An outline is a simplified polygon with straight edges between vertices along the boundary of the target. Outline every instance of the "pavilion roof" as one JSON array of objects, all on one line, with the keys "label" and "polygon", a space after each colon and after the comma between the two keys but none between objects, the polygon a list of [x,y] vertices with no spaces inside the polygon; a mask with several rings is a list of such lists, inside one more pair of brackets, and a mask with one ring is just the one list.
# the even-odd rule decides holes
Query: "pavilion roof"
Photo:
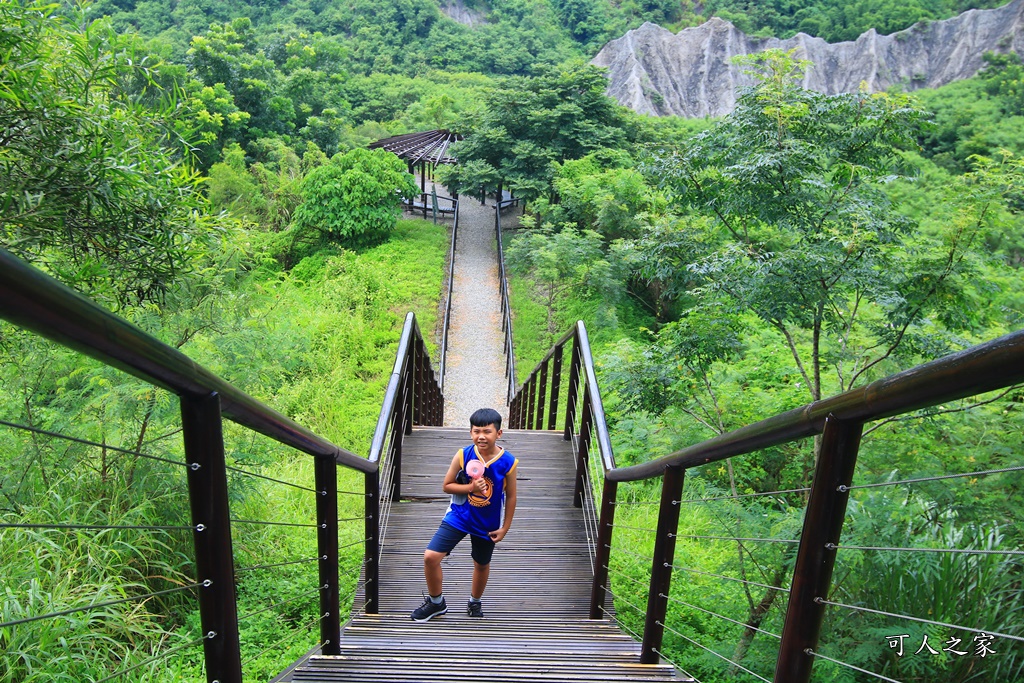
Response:
[{"label": "pavilion roof", "polygon": [[396,136],[379,140],[369,145],[370,149],[382,148],[395,154],[410,164],[416,164],[424,161],[435,165],[444,164],[455,165],[457,161],[454,156],[448,155],[448,148],[452,143],[462,139],[461,135],[442,129]]}]

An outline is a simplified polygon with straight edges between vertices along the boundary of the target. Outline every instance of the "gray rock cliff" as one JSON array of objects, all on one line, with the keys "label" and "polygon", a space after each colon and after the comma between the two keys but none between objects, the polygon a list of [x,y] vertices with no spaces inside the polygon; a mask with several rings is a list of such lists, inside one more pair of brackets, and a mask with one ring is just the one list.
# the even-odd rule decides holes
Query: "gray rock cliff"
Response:
[{"label": "gray rock cliff", "polygon": [[482,12],[467,8],[462,0],[441,0],[439,7],[442,12],[454,21],[465,25],[471,27],[486,23],[486,17]]},{"label": "gray rock cliff", "polygon": [[725,115],[733,109],[738,89],[753,83],[730,59],[734,56],[755,53],[771,48],[798,49],[797,56],[814,62],[804,78],[804,87],[829,94],[857,91],[864,82],[871,91],[881,91],[899,83],[906,90],[936,87],[975,75],[984,65],[982,56],[987,51],[1024,53],[1024,0],[1017,0],[1000,8],[989,10],[972,10],[951,19],[920,24],[885,37],[870,29],[855,41],[830,44],[821,39],[800,33],[787,40],[750,38],[726,21],[715,18],[700,26],[673,33],[650,22],[605,45],[591,63],[608,68],[610,83],[608,94],[636,112],[653,115],[675,115],[694,118]]}]

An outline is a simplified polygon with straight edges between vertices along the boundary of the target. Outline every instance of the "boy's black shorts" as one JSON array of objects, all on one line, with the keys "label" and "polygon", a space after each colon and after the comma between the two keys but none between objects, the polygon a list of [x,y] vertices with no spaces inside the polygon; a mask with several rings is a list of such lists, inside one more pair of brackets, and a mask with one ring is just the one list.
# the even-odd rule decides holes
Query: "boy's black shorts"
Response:
[{"label": "boy's black shorts", "polygon": [[[468,534],[443,521],[426,548],[437,552],[447,554]],[[477,564],[486,566],[490,563],[495,545],[493,541],[470,534],[472,546],[471,557]]]}]

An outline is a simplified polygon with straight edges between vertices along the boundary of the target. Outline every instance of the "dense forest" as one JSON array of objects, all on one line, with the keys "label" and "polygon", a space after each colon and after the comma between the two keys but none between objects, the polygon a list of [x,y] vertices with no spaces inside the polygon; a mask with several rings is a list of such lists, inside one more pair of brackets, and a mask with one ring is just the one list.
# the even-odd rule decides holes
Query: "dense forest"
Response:
[{"label": "dense forest", "polygon": [[[1024,68],[1017,54],[991,54],[979,76],[932,91],[825,96],[799,89],[799,55],[768,53],[744,61],[758,80],[727,118],[695,121],[638,116],[605,97],[603,73],[586,63],[606,41],[649,20],[677,30],[720,15],[750,34],[788,36],[797,31],[845,41],[872,27],[884,33],[997,3],[682,2],[670,0],[465,0],[458,6],[476,19],[471,27],[448,18],[435,0],[302,0],[285,4],[235,0],[109,0],[79,5],[0,0],[1,245],[343,447],[366,452],[405,310],[415,310],[423,330],[434,330],[447,242],[446,230],[427,221],[399,220],[398,196],[416,193],[401,161],[365,147],[382,136],[447,127],[467,136],[456,150],[461,163],[440,175],[451,192],[504,185],[527,203],[508,248],[519,366],[529,369],[576,318],[590,328],[619,464],[638,462],[1017,329],[1024,313]],[[199,680],[203,675],[190,577],[184,475],[167,462],[181,451],[174,397],[3,323],[0,332],[0,563],[5,579],[0,624],[98,602],[104,609],[0,629],[0,682],[97,681],[131,666],[133,680]],[[1024,636],[1024,573],[1018,556],[876,555],[837,567],[837,600],[909,613],[927,603],[930,619]],[[859,490],[852,500],[847,534],[865,545],[1021,549],[1022,475],[1010,471],[961,481]],[[1014,389],[870,426],[857,475],[868,483],[1020,467],[1023,389]],[[262,567],[314,553],[315,537],[280,526],[236,530],[238,562],[261,567],[238,576],[247,676],[270,679],[308,649],[316,598],[303,567]],[[687,494],[721,501],[684,512],[679,534],[793,537],[798,532],[815,446],[794,444],[688,473]],[[863,614],[826,622],[823,653],[903,681],[1024,681],[1024,649],[1010,640],[995,641],[1000,657],[898,657],[885,643],[891,623]],[[699,579],[673,583],[673,596],[757,628],[778,630],[792,558],[784,548],[747,549],[680,539],[677,554],[697,558],[706,571],[756,576],[761,592],[725,589]],[[682,633],[751,670],[770,675],[775,642],[705,614],[678,611]],[[240,518],[308,522],[310,501],[266,480],[237,474],[230,487]],[[273,479],[309,484],[311,463],[262,439],[228,429],[229,464]],[[715,656],[669,634],[665,654],[706,683],[743,677]],[[10,526],[58,522],[111,526],[101,533]],[[860,681],[850,670],[820,662],[814,680]],[[909,641],[943,642],[950,632],[913,625]],[[623,524],[649,529],[652,506],[639,506]],[[620,558],[616,570],[643,583],[646,568]],[[637,631],[640,619],[624,603],[617,608],[625,625]],[[354,550],[341,572],[354,584],[360,559]],[[117,528],[130,524],[167,527],[146,533]],[[651,501],[656,491],[637,486],[631,497]],[[139,603],[117,601],[152,591],[162,594]]]}]

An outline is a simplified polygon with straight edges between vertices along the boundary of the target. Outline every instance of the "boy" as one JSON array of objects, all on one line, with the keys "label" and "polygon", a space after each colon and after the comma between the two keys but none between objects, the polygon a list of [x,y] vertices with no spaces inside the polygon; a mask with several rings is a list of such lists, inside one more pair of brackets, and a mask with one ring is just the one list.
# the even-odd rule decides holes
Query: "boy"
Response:
[{"label": "boy", "polygon": [[[444,518],[424,552],[424,570],[429,596],[411,615],[412,620],[422,623],[448,611],[442,590],[443,573],[440,562],[467,534],[471,535],[473,567],[471,591],[466,613],[472,617],[483,617],[481,598],[489,577],[489,565],[495,544],[504,538],[511,525],[516,505],[516,468],[519,460],[495,443],[502,434],[500,413],[486,407],[476,411],[470,416],[472,444],[458,451],[453,458],[444,480],[443,490],[453,496]],[[483,464],[483,474],[473,480],[466,473],[466,464],[477,459]],[[505,519],[502,523],[503,502]]]}]

